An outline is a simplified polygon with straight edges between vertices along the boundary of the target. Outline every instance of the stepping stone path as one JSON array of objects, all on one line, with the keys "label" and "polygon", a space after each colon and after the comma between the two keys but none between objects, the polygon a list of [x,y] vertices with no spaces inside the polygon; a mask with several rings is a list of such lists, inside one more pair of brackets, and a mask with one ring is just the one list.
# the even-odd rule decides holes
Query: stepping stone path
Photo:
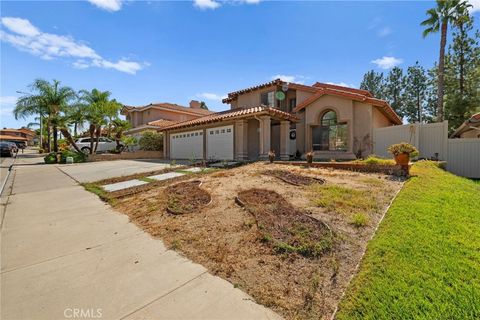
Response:
[{"label": "stepping stone path", "polygon": [[109,191],[107,192],[112,192],[124,189],[142,185],[146,184],[149,182],[139,180],[137,179],[133,179],[135,180],[130,180],[111,184],[105,185],[103,186],[104,190]]},{"label": "stepping stone path", "polygon": [[148,178],[160,181],[169,179],[185,175],[185,173],[177,172],[170,172],[166,173],[152,176],[150,176]]},{"label": "stepping stone path", "polygon": [[[131,180],[110,184],[103,186],[104,190],[111,192],[117,191],[146,184],[150,183],[149,182],[136,179]],[[185,173],[179,172],[169,172],[167,173],[150,176],[147,178],[156,180],[161,181],[174,178],[185,175]],[[200,172],[203,168],[195,167],[186,169],[181,171],[196,172]]]}]

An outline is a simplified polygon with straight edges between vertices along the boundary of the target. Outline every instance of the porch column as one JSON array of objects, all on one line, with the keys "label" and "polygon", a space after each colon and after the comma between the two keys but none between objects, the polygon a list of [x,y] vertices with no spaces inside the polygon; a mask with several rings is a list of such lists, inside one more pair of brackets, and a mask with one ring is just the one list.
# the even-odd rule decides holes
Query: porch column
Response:
[{"label": "porch column", "polygon": [[168,159],[169,158],[169,154],[168,149],[169,151],[168,138],[168,134],[167,132],[163,132],[163,138],[162,136],[163,142],[163,157],[164,159]]},{"label": "porch column", "polygon": [[289,152],[290,132],[290,121],[281,121],[280,126],[280,159],[283,160],[289,160]]},{"label": "porch column", "polygon": [[235,160],[239,161],[248,160],[248,147],[247,143],[248,137],[248,122],[245,120],[236,120],[235,123],[235,133],[234,131],[235,139],[235,152],[234,156]]},{"label": "porch column", "polygon": [[263,117],[259,117],[260,121],[260,153],[259,158],[262,160],[267,160],[268,158],[268,152],[270,151],[271,143],[271,120],[270,116],[261,116]]}]

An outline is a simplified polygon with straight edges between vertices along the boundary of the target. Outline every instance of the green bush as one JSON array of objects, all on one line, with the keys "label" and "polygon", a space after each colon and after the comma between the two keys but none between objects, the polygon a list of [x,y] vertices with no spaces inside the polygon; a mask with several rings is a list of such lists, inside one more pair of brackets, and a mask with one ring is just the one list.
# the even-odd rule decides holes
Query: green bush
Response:
[{"label": "green bush", "polygon": [[56,154],[53,152],[52,152],[48,154],[44,157],[44,162],[47,164],[51,164],[56,163]]},{"label": "green bush", "polygon": [[61,157],[60,162],[62,163],[66,163],[66,158],[68,157],[72,157],[74,163],[85,162],[87,157],[84,153],[81,153],[69,150],[66,150],[61,153]]},{"label": "green bush", "polygon": [[419,153],[417,149],[412,145],[408,143],[404,142],[398,144],[394,144],[388,147],[388,151],[395,156],[396,156],[403,153],[409,154],[410,158],[413,158],[419,155]]},{"label": "green bush", "polygon": [[374,155],[371,155],[366,158],[367,159],[360,160],[356,160],[355,163],[360,163],[372,165],[395,165],[395,161],[391,159],[386,159],[380,158]]},{"label": "green bush", "polygon": [[141,150],[150,151],[161,151],[163,148],[163,135],[157,132],[153,131],[147,131],[142,134],[142,135],[139,140],[139,145]]}]

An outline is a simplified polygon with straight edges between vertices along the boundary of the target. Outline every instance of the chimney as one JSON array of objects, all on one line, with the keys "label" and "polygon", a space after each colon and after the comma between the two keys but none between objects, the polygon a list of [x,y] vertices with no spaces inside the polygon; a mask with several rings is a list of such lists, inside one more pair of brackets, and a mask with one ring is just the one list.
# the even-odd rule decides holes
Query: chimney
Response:
[{"label": "chimney", "polygon": [[199,101],[195,100],[191,100],[189,104],[190,108],[195,109],[200,109],[201,105],[201,103]]}]

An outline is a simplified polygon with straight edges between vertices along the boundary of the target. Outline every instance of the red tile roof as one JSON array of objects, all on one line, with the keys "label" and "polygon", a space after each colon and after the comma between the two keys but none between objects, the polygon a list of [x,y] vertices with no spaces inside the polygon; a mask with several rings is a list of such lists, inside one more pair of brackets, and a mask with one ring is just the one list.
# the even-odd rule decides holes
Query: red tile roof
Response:
[{"label": "red tile roof", "polygon": [[207,115],[213,113],[213,112],[205,109],[185,107],[177,104],[167,103],[152,103],[145,106],[137,106],[139,107],[124,105],[122,110],[122,114],[126,114],[124,113],[129,112],[143,111],[152,108],[163,109],[167,109],[173,111],[177,111],[199,115],[204,116],[202,115]]},{"label": "red tile roof", "polygon": [[242,109],[235,109],[216,113],[196,119],[178,123],[168,127],[162,129],[162,131],[166,131],[211,123],[231,120],[254,116],[267,115],[283,120],[298,121],[299,119],[292,114],[273,108],[261,105],[263,106],[259,106]]},{"label": "red tile roof", "polygon": [[289,88],[315,93],[296,107],[292,112],[298,112],[322,96],[326,94],[345,97],[353,100],[371,104],[379,108],[383,114],[389,118],[394,124],[402,124],[402,120],[388,104],[386,101],[380,99],[374,98],[370,92],[366,90],[358,89],[325,83],[317,82],[311,86],[294,83],[290,83],[283,81],[280,79],[275,79],[275,80],[265,83],[229,93],[227,98],[222,100],[223,103],[229,103],[233,101],[241,94],[249,92],[274,85],[279,86],[279,85],[288,84]]},{"label": "red tile roof", "polygon": [[147,123],[147,125],[149,125],[162,128],[170,126],[177,123],[177,122],[169,120],[164,119],[160,119],[158,120],[152,121]]},{"label": "red tile roof", "polygon": [[3,141],[27,141],[28,139],[24,137],[18,136],[4,135],[0,135],[0,140]]}]

